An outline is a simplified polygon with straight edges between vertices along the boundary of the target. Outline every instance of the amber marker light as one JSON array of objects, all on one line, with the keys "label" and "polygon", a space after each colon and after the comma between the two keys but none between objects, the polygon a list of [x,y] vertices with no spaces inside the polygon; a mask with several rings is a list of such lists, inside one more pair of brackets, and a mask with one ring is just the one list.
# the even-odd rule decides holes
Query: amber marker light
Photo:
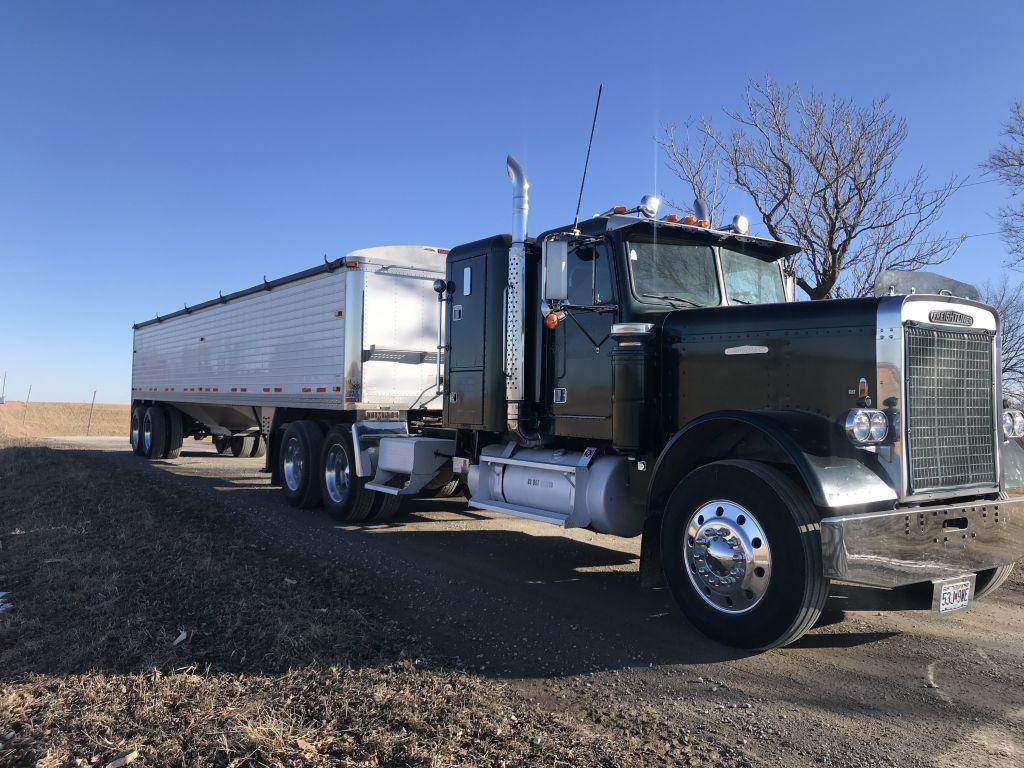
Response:
[{"label": "amber marker light", "polygon": [[694,216],[690,215],[682,219],[682,223],[686,225],[697,225],[698,219]]},{"label": "amber marker light", "polygon": [[558,317],[556,313],[552,312],[545,317],[544,320],[545,327],[551,330],[556,329],[559,323]]},{"label": "amber marker light", "polygon": [[613,207],[612,212],[613,214],[622,215],[626,214],[627,210],[625,206],[620,205]]},{"label": "amber marker light", "polygon": [[706,219],[696,220],[696,226],[703,228],[709,228],[710,224],[710,221]]},{"label": "amber marker light", "polygon": [[662,220],[668,223],[676,223],[680,221],[680,216],[676,214],[667,214]]}]

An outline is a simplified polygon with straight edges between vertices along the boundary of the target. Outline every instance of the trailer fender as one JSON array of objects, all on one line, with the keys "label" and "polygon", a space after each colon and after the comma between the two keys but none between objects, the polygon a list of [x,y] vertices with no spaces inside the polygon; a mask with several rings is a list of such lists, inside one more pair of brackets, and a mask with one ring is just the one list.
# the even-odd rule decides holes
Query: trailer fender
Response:
[{"label": "trailer fender", "polygon": [[706,414],[689,422],[670,439],[655,463],[648,498],[648,515],[659,515],[677,482],[691,470],[710,461],[731,458],[742,458],[792,467],[816,506],[823,508],[858,506],[896,501],[897,493],[887,482],[874,454],[853,447],[837,425],[822,416],[792,411],[721,411]]}]

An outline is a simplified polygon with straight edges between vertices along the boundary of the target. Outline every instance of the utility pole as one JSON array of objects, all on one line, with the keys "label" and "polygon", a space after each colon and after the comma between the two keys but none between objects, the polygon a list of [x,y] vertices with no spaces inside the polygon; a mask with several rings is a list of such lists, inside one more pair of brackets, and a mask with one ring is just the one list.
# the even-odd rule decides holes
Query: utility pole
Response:
[{"label": "utility pole", "polygon": [[90,436],[91,425],[95,403],[97,391],[95,389],[92,396],[92,400],[90,408],[88,421],[87,425],[86,436]]},{"label": "utility pole", "polygon": [[0,384],[0,404],[3,404],[5,401],[5,395],[6,383],[7,371],[5,370],[3,374],[2,384]]},{"label": "utility pole", "polygon": [[23,416],[23,426],[27,419],[32,388],[32,384],[29,385],[28,394],[25,403],[25,408]]}]

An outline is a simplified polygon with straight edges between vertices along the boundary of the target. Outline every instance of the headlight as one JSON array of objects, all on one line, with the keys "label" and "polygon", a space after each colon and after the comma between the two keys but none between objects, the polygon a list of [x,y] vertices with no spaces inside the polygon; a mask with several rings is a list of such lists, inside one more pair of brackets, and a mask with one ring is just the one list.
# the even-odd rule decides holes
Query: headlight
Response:
[{"label": "headlight", "polygon": [[888,434],[888,420],[885,413],[881,411],[873,411],[870,415],[870,441],[874,443],[879,443],[885,440]]},{"label": "headlight", "polygon": [[1002,417],[1002,429],[1005,440],[1024,437],[1024,413],[1017,410],[1004,410]]},{"label": "headlight", "polygon": [[889,421],[887,415],[883,411],[871,409],[854,409],[848,412],[845,421],[845,430],[848,437],[852,442],[858,445],[873,445],[881,443],[887,438],[889,430]]}]

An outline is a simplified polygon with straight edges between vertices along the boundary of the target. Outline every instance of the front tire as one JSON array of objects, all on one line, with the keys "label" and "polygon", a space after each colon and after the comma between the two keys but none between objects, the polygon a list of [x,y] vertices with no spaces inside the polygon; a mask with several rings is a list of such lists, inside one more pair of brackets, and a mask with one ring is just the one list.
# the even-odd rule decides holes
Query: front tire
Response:
[{"label": "front tire", "polygon": [[1015,568],[1015,564],[1011,564],[995,568],[984,570],[977,573],[975,585],[975,599],[982,599],[1001,587],[1005,581],[1009,578]]},{"label": "front tire", "polygon": [[806,493],[784,474],[768,465],[750,461],[730,460],[711,463],[689,473],[677,486],[668,500],[662,523],[662,562],[667,582],[680,609],[700,632],[723,644],[745,649],[760,650],[790,644],[807,632],[819,618],[828,595],[828,580],[823,576],[819,518]]},{"label": "front tire", "polygon": [[320,426],[311,421],[303,420],[289,424],[282,437],[278,461],[278,468],[282,482],[281,488],[288,503],[295,507],[307,509],[317,506],[321,500],[321,494],[319,478],[320,457],[322,452],[324,436]]}]

